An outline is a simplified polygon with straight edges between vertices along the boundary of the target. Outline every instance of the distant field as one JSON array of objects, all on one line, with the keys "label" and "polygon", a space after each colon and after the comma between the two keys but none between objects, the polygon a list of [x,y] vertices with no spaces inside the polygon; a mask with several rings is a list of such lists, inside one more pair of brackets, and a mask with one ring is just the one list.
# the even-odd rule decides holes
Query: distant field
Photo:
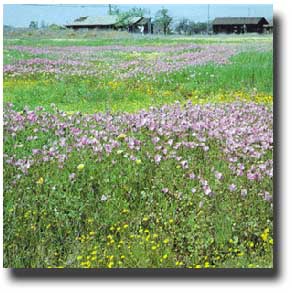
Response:
[{"label": "distant field", "polygon": [[[269,101],[273,91],[272,78],[272,39],[268,37],[235,38],[227,37],[222,38],[217,37],[175,38],[123,38],[112,45],[115,40],[110,39],[92,40],[38,40],[30,39],[6,41],[4,49],[4,64],[17,64],[21,60],[24,74],[29,69],[32,74],[22,77],[20,73],[16,76],[8,72],[4,82],[5,100],[13,102],[19,110],[26,105],[34,107],[40,105],[48,107],[52,102],[65,111],[79,111],[91,112],[111,110],[133,111],[155,105],[159,106],[176,100],[183,101],[187,99],[207,101],[211,98],[215,101],[223,94],[232,98],[239,92],[250,93],[255,91],[260,95],[266,95]],[[39,63],[43,60],[56,60],[61,57],[65,61],[78,61],[86,58],[87,65],[79,64],[82,70],[71,64],[68,74],[62,74],[55,78],[54,69],[57,73],[57,66],[63,66],[66,72],[66,64],[52,64],[49,71],[38,70],[33,74],[37,67],[45,64],[24,64],[35,57],[40,58]],[[170,58],[177,54],[181,54],[183,60],[178,60],[173,64],[167,64],[168,53]],[[143,72],[147,71],[161,58],[165,59],[145,76]],[[185,46],[186,49],[180,48],[176,51],[171,52],[172,46]],[[187,52],[189,46],[194,46],[190,50],[193,54],[189,56]],[[209,46],[205,52],[195,52]],[[130,77],[120,73],[130,71]],[[224,60],[220,59],[222,54],[227,54]],[[86,75],[86,70],[96,71]],[[32,47],[38,48],[37,52],[33,52]],[[194,58],[189,62],[195,65],[188,64],[188,58]],[[222,44],[222,40],[226,40],[228,44]],[[94,48],[102,49],[94,53]],[[113,48],[120,45],[121,50]],[[203,59],[201,66],[196,66]],[[220,52],[221,46],[226,47]],[[157,48],[161,51],[156,52]]]},{"label": "distant field", "polygon": [[19,267],[142,267],[233,268],[272,267],[273,251],[273,57],[272,36],[198,36],[194,37],[162,36],[137,36],[114,32],[97,34],[93,32],[82,34],[67,32],[62,35],[9,35],[4,41],[4,267]]}]

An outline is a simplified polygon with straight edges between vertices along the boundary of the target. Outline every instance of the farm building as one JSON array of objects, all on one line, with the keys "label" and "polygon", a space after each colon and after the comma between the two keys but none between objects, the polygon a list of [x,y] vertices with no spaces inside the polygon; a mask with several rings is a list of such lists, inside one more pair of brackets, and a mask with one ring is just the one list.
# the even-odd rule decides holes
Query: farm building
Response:
[{"label": "farm building", "polygon": [[273,20],[269,22],[270,23],[263,26],[264,28],[264,32],[268,34],[271,33],[273,33]]},{"label": "farm building", "polygon": [[253,32],[259,33],[263,33],[264,31],[264,25],[268,25],[270,23],[263,17],[224,17],[220,18],[216,18],[213,22],[213,32],[216,33],[255,33]]},{"label": "farm building", "polygon": [[65,25],[68,28],[72,28],[76,30],[81,29],[126,29],[130,32],[139,32],[143,31],[143,33],[151,33],[151,18],[141,17],[130,17],[126,19],[121,22],[118,17],[119,16],[113,15],[107,15],[109,16],[81,17],[77,19],[71,24]]}]

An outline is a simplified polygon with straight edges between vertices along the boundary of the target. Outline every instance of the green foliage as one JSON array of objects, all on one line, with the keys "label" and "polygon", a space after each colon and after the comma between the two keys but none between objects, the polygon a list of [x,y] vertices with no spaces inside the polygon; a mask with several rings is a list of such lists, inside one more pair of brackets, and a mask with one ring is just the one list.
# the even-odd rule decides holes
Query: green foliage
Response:
[{"label": "green foliage", "polygon": [[134,7],[129,10],[124,12],[121,11],[116,7],[115,6],[111,8],[111,15],[117,15],[118,17],[118,21],[117,26],[127,26],[131,24],[131,18],[134,17],[142,17],[149,12],[148,10],[144,8],[140,8]]},{"label": "green foliage", "polygon": [[156,13],[154,22],[156,26],[161,27],[165,36],[167,34],[170,32],[170,25],[173,19],[172,18],[169,14],[169,13],[168,9],[164,8],[162,8]]},{"label": "green foliage", "polygon": [[32,29],[38,29],[38,22],[36,21],[31,21],[29,25],[29,28]]},{"label": "green foliage", "polygon": [[190,19],[182,18],[175,27],[176,33],[177,31],[180,35],[182,33],[186,35],[189,35],[201,33],[206,33],[207,29],[207,23],[200,22],[196,22],[198,23],[188,20]]},{"label": "green foliage", "polygon": [[65,28],[61,26],[56,24],[52,24],[48,26],[48,29],[52,31],[59,31],[64,29]]},{"label": "green foliage", "polygon": [[119,15],[121,12],[119,8],[117,7],[119,6],[109,4],[109,8],[108,13],[110,15]]}]

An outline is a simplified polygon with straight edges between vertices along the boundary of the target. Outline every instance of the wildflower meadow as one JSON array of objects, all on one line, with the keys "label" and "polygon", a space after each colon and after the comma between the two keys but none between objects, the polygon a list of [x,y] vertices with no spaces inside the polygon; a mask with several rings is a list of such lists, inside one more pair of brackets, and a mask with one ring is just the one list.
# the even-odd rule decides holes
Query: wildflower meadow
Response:
[{"label": "wildflower meadow", "polygon": [[88,35],[84,37],[76,35],[60,39],[47,37],[4,38],[4,117],[3,159],[4,167],[4,266],[14,268],[187,268],[194,269],[217,268],[272,268],[273,261],[273,56],[271,35],[219,36],[141,36],[126,34],[119,38],[104,36],[100,38]]}]

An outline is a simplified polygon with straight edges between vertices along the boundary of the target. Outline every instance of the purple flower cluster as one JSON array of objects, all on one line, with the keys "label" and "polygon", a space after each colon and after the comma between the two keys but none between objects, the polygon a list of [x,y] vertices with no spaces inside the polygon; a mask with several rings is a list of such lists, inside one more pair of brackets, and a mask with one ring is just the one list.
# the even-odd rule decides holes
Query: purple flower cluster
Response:
[{"label": "purple flower cluster", "polygon": [[[26,52],[36,56],[32,59],[17,61],[13,64],[4,65],[4,75],[16,76],[26,74],[36,74],[40,73],[57,74],[98,76],[99,78],[111,76],[120,79],[125,79],[140,76],[152,76],[161,73],[171,73],[192,66],[204,65],[210,62],[217,64],[227,64],[229,58],[238,52],[238,48],[234,46],[220,45],[205,45],[182,44],[178,45],[142,46],[124,46],[120,45],[108,46],[99,46],[45,47],[13,46],[7,47],[7,50],[16,50],[22,52]],[[128,56],[125,61],[124,55]]]},{"label": "purple flower cluster", "polygon": [[[15,167],[18,171],[17,177],[25,176],[30,168],[44,162],[56,161],[61,169],[72,152],[86,150],[100,160],[113,156],[111,160],[116,163],[116,155],[135,161],[140,157],[144,161],[150,161],[156,167],[168,160],[172,161],[183,172],[188,180],[198,180],[204,194],[208,196],[214,195],[210,182],[211,178],[206,178],[192,169],[193,162],[189,154],[197,150],[207,154],[211,151],[215,143],[222,154],[222,159],[228,164],[230,171],[235,178],[239,177],[252,184],[273,178],[273,163],[271,156],[273,149],[273,116],[272,109],[266,106],[250,103],[235,102],[228,104],[218,104],[194,105],[190,103],[183,106],[178,103],[174,105],[166,105],[161,108],[151,108],[147,111],[143,110],[137,113],[127,113],[111,115],[110,113],[98,113],[90,115],[85,115],[78,113],[71,115],[56,110],[52,114],[39,109],[32,111],[25,109],[21,113],[14,110],[12,105],[5,105],[4,118],[4,145],[14,140],[13,149],[23,147],[23,144],[38,140],[40,134],[47,133],[50,138],[40,149],[31,149],[31,155],[21,158],[12,152],[4,154],[4,162]],[[235,181],[231,181],[227,187],[230,191],[239,193],[244,198],[248,193],[246,187],[236,186]],[[219,171],[213,168],[213,181],[220,183],[226,177]],[[263,190],[263,199],[272,200],[267,191]],[[17,140],[18,136],[22,138],[22,146]],[[26,136],[23,142],[23,133],[30,133]],[[167,193],[168,189],[165,185],[163,192]],[[72,173],[69,180],[74,180]]]}]

